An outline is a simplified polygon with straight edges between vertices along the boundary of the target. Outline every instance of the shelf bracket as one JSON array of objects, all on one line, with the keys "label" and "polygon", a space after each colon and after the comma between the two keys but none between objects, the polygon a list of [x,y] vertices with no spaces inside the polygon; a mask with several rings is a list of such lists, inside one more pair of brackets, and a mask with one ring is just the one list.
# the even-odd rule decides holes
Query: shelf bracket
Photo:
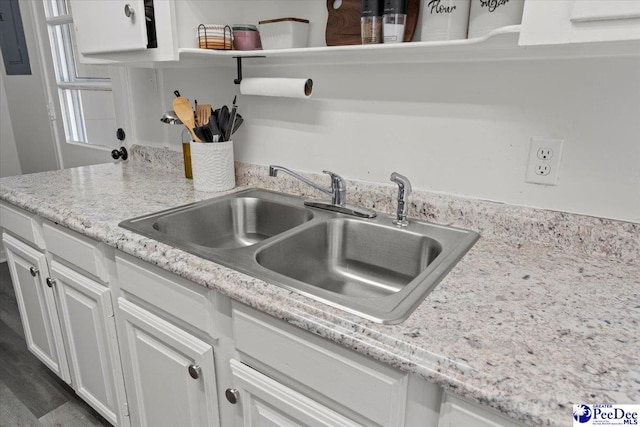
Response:
[{"label": "shelf bracket", "polygon": [[236,56],[235,58],[237,62],[237,78],[233,80],[235,84],[238,85],[241,83],[242,79],[242,60],[243,58],[247,59],[254,58],[266,58],[266,56],[245,56],[247,57]]}]

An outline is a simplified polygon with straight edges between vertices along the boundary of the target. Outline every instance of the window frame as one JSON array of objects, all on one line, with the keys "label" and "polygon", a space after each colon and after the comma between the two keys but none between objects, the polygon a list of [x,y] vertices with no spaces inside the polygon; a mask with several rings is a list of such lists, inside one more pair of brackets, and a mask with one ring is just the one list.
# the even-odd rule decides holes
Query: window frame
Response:
[{"label": "window frame", "polygon": [[[103,77],[77,76],[77,47],[74,42],[73,25],[73,17],[68,0],[45,0],[41,3],[44,10],[44,22],[54,68],[55,82],[53,82],[54,90],[57,94],[64,132],[64,141],[68,144],[90,147],[112,149],[103,144],[91,142],[87,134],[86,123],[80,91],[104,91],[113,92],[112,79]],[[106,64],[99,64],[106,67]]]}]

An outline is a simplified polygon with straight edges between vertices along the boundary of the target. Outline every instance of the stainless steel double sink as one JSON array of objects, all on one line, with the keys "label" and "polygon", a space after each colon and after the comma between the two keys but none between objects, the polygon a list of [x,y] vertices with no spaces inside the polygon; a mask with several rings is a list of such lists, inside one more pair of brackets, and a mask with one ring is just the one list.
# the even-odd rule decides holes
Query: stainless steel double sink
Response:
[{"label": "stainless steel double sink", "polygon": [[412,220],[406,228],[392,225],[392,217],[383,214],[371,219],[364,219],[304,206],[302,198],[260,189],[251,189],[123,221],[119,226],[252,276],[377,322],[391,324],[404,321],[473,245],[480,236],[471,231]]}]

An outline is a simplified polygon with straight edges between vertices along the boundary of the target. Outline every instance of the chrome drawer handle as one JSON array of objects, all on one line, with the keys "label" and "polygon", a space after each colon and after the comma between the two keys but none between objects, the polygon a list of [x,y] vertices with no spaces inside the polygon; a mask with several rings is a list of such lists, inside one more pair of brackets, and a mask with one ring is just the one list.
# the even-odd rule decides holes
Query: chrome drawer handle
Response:
[{"label": "chrome drawer handle", "polygon": [[56,283],[57,282],[53,279],[49,277],[47,278],[46,279],[46,283],[51,289]]},{"label": "chrome drawer handle", "polygon": [[35,277],[39,274],[39,270],[38,269],[34,267],[30,267],[30,269],[29,270],[32,277]]}]

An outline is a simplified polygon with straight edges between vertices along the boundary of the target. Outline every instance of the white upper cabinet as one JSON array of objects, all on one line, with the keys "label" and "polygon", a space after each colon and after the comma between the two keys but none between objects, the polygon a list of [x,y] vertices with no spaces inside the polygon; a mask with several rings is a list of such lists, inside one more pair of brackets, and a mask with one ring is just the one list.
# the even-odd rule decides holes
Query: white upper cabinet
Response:
[{"label": "white upper cabinet", "polygon": [[71,4],[77,38],[78,50],[83,54],[92,54],[110,52],[119,52],[146,49],[148,42],[144,0],[73,0]]},{"label": "white upper cabinet", "polygon": [[154,0],[152,4],[145,5],[145,0],[70,0],[76,42],[81,62],[88,63],[104,62],[112,64],[123,63],[147,63],[177,60],[178,40],[175,27],[175,0]]},{"label": "white upper cabinet", "polygon": [[520,45],[524,46],[533,45],[548,45],[576,43],[626,41],[640,40],[640,1],[636,0],[558,0],[550,1],[528,0],[525,3],[520,40]]}]

